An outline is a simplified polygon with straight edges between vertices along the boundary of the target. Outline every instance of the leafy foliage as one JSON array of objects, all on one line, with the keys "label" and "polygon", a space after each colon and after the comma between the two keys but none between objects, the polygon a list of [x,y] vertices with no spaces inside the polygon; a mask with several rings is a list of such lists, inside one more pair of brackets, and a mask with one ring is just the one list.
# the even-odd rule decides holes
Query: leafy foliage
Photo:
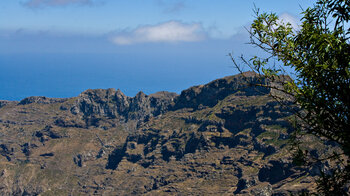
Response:
[{"label": "leafy foliage", "polygon": [[[318,0],[313,7],[308,8],[302,12],[302,23],[298,29],[294,29],[291,24],[280,20],[275,13],[260,13],[259,9],[255,9],[256,18],[249,29],[251,44],[260,48],[268,54],[266,58],[254,57],[248,60],[241,56],[243,63],[262,76],[270,80],[275,80],[284,76],[286,68],[293,70],[295,75],[294,80],[280,80],[280,86],[268,86],[282,92],[287,96],[273,95],[280,101],[292,100],[302,109],[296,113],[298,117],[297,132],[311,134],[323,140],[334,142],[342,149],[342,153],[335,153],[336,156],[328,157],[340,161],[341,165],[330,173],[321,175],[319,183],[319,192],[327,195],[331,194],[344,193],[350,181],[349,163],[350,149],[350,125],[349,121],[350,107],[350,46],[349,42],[350,34],[349,22],[350,18],[350,0]],[[295,160],[302,160],[303,153],[298,147]],[[230,54],[234,64],[241,71],[242,69],[236,59]]]}]

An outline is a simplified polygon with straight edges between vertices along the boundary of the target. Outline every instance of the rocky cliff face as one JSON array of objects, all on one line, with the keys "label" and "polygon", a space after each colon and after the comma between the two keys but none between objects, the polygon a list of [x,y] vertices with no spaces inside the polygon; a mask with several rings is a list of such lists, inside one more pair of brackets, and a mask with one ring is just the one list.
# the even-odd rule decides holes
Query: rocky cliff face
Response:
[{"label": "rocky cliff face", "polygon": [[78,98],[73,106],[70,110],[72,114],[79,115],[86,120],[93,121],[97,121],[103,118],[113,119],[117,119],[121,122],[136,121],[141,122],[146,120],[154,116],[159,115],[168,111],[171,106],[175,97],[177,97],[176,93],[164,92],[160,92],[149,96],[140,91],[135,97],[129,97],[123,94],[120,90],[110,89],[105,90],[99,89],[96,90],[88,90],[80,94]]},{"label": "rocky cliff face", "polygon": [[56,99],[41,97],[30,97],[18,102],[0,102],[0,183],[0,195],[128,195],[132,194],[141,195],[192,195],[231,195],[235,194],[250,195],[286,195],[303,190],[312,190],[315,184],[312,177],[317,169],[297,168],[292,163],[288,139],[293,130],[289,122],[293,111],[291,107],[283,107],[269,96],[269,89],[257,88],[249,84],[264,82],[253,73],[247,73],[216,80],[208,84],[189,88],[178,95],[174,93],[164,92],[148,95],[140,92],[134,97],[128,97],[119,90],[111,89],[104,90],[100,89],[83,91],[78,97],[67,99]]}]

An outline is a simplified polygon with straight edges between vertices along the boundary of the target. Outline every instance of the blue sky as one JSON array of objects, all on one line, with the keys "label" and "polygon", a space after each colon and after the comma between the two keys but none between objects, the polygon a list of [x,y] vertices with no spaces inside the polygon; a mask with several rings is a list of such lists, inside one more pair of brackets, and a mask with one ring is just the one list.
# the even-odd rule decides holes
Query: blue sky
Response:
[{"label": "blue sky", "polygon": [[66,97],[77,96],[80,92],[89,88],[119,88],[128,95],[132,96],[141,90],[147,93],[153,93],[159,90],[166,90],[178,92],[190,86],[204,83],[223,76],[235,74],[227,54],[232,52],[238,56],[242,54],[249,56],[260,52],[246,44],[249,40],[245,28],[252,22],[254,5],[264,11],[277,13],[281,17],[296,26],[299,20],[301,9],[312,5],[313,1],[248,0],[115,0],[0,0],[0,69],[4,71],[0,72],[0,99],[18,100],[30,95],[40,95],[52,97]]}]

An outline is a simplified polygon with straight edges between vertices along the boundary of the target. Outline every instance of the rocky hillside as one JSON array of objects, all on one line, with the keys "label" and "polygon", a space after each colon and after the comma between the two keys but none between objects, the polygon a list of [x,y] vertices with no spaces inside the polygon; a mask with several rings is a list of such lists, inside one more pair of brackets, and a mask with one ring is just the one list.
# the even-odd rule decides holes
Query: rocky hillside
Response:
[{"label": "rocky hillside", "polygon": [[100,89],[83,91],[78,97],[66,99],[39,97],[30,97],[18,102],[0,101],[0,195],[6,195],[186,195],[287,195],[303,190],[314,189],[315,185],[312,176],[317,175],[318,168],[304,168],[293,166],[290,153],[289,137],[293,130],[290,124],[292,110],[280,105],[269,96],[269,89],[254,87],[254,83],[263,82],[252,72],[216,80],[205,85],[195,86],[183,91],[180,95],[168,92],[161,92],[149,95],[140,92],[134,97],[128,97],[119,90],[111,89],[104,90]]}]

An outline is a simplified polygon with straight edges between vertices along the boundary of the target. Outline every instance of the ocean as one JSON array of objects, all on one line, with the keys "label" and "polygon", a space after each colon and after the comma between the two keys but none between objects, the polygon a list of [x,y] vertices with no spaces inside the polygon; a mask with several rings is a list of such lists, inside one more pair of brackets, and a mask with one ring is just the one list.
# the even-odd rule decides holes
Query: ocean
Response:
[{"label": "ocean", "polygon": [[26,97],[33,96],[41,96],[62,98],[77,96],[86,89],[109,88],[121,89],[127,96],[133,96],[140,91],[149,94],[164,90],[179,93],[183,90],[195,85],[204,84],[218,78],[237,73],[235,72],[229,59],[225,54],[213,57],[203,56],[183,55],[179,57],[175,55],[164,56],[150,55],[141,56],[128,54],[115,54],[111,53],[107,54],[0,54],[0,100],[20,100]]}]

